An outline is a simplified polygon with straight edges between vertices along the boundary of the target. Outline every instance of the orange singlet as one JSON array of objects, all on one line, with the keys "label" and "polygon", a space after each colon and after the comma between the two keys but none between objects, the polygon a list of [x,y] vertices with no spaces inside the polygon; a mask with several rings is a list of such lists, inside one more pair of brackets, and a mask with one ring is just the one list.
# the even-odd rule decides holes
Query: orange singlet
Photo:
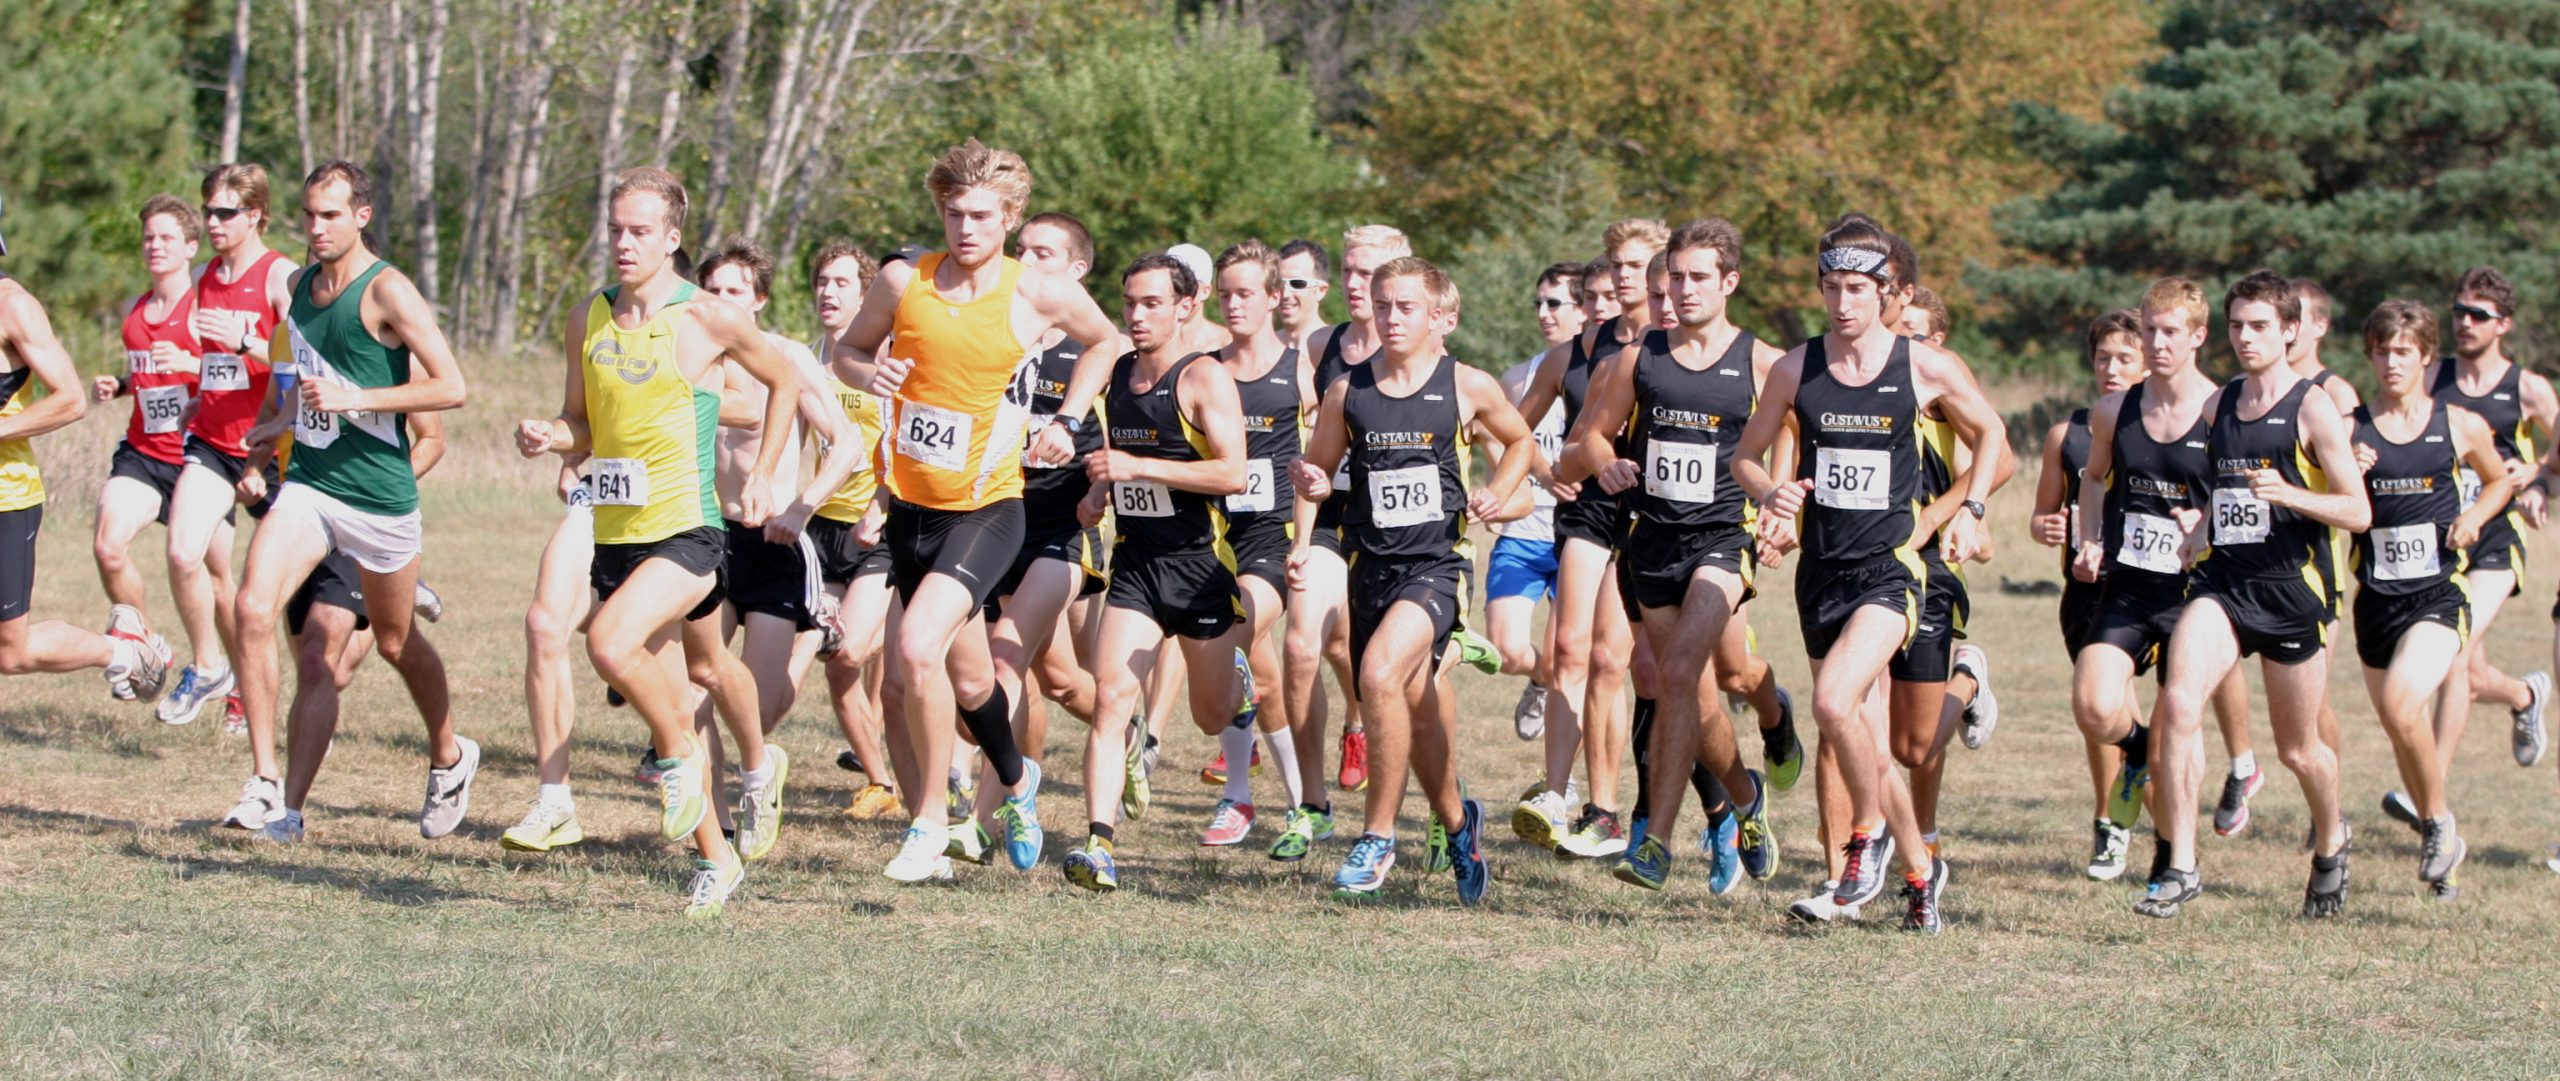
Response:
[{"label": "orange singlet", "polygon": [[1012,306],[1023,266],[1004,257],[998,284],[971,302],[953,303],[934,286],[934,274],[947,255],[935,252],[922,257],[895,313],[889,355],[915,364],[898,394],[884,404],[884,437],[880,442],[881,475],[891,495],[907,503],[938,510],[969,511],[1022,494],[1021,454],[1037,354],[1015,335]]}]

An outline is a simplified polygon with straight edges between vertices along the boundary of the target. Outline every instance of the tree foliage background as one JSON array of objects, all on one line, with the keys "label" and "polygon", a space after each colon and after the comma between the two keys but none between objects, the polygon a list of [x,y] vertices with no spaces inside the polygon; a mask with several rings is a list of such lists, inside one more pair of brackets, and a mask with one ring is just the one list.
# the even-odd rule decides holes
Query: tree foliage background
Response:
[{"label": "tree foliage background", "polygon": [[1867,209],[1920,246],[1925,279],[1951,295],[1968,353],[1993,366],[2068,357],[2078,321],[2162,272],[2220,278],[2262,263],[2328,280],[2350,315],[2390,292],[2432,296],[2465,264],[2498,261],[2526,287],[2526,323],[2560,299],[2552,232],[2560,178],[2560,6],[2541,0],[2182,0],[1674,0],[1646,5],[1583,0],[419,0],[0,0],[0,191],[15,252],[0,268],[27,280],[65,325],[95,341],[141,282],[131,212],[153,190],[190,195],[236,126],[236,158],[267,163],[278,179],[277,246],[296,254],[297,176],[318,159],[347,156],[380,175],[379,244],[420,278],[466,347],[502,351],[533,341],[604,274],[599,194],[616,169],[663,163],[694,187],[688,247],[751,237],[781,257],[776,322],[808,333],[803,259],[829,236],[880,248],[939,238],[920,178],[936,153],[969,134],[1023,151],[1038,178],[1034,208],[1074,211],[1098,232],[1097,294],[1137,252],[1187,239],[1214,250],[1246,236],[1326,242],[1357,221],[1393,222],[1452,271],[1468,296],[1455,352],[1498,369],[1538,346],[1526,296],[1544,264],[1596,256],[1600,229],[1618,216],[1731,218],[1750,244],[1738,318],[1773,339],[1809,330],[1812,240],[1841,211]]}]

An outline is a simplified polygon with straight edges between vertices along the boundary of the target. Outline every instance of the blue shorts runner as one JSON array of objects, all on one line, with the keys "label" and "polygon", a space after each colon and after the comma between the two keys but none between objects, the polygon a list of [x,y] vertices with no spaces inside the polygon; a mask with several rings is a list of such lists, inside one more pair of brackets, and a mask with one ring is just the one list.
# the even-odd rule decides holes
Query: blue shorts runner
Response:
[{"label": "blue shorts runner", "polygon": [[1553,598],[1558,572],[1556,544],[1553,540],[1532,540],[1505,536],[1497,539],[1490,553],[1485,575],[1488,600],[1510,597],[1527,597],[1535,601]]}]

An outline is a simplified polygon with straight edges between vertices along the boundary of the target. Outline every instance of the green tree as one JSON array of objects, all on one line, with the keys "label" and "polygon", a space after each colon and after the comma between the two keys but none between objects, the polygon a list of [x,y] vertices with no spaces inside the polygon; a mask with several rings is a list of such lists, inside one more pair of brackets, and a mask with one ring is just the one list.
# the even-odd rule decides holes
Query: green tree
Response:
[{"label": "green tree", "polygon": [[5,197],[4,231],[12,252],[0,269],[25,280],[76,344],[90,328],[121,314],[120,303],[141,290],[140,226],[132,217],[143,199],[157,190],[193,195],[186,157],[192,91],[177,66],[181,43],[161,5],[132,1],[0,0],[0,96],[0,197]]},{"label": "green tree", "polygon": [[2064,339],[2098,311],[2133,302],[2147,279],[2175,273],[2217,284],[2261,266],[2321,281],[2338,300],[2337,349],[2352,353],[2353,328],[2373,304],[2394,294],[2440,301],[2464,267],[2497,264],[2520,285],[2521,331],[2547,344],[2536,318],[2560,303],[2560,75],[2560,6],[2533,0],[2328,0],[2285,3],[2183,3],[2166,16],[2158,38],[2168,53],[2142,70],[2139,85],[2108,100],[2103,123],[2079,120],[2036,105],[2018,108],[2018,142],[2067,179],[2055,192],[2005,206],[1997,219],[2002,239],[2042,261],[1970,272],[1968,280],[2006,306],[2001,328],[2010,340]]}]

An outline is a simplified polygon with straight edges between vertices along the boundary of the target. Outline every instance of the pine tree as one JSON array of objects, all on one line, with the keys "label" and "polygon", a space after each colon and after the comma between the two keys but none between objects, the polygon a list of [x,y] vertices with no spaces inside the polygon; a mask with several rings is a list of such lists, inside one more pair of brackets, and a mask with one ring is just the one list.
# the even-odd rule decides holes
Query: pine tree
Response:
[{"label": "pine tree", "polygon": [[2142,69],[2140,84],[2109,99],[2103,123],[2078,120],[2042,106],[2017,108],[2018,143],[2068,178],[2050,195],[2011,203],[1996,217],[2002,240],[2045,259],[2041,264],[1971,270],[1978,291],[2006,303],[2002,334],[2014,341],[2065,341],[2097,311],[2134,302],[2147,279],[2171,273],[2197,277],[2211,288],[2260,266],[2320,281],[2337,299],[2332,350],[2350,354],[2363,314],[2383,298],[2405,296],[2442,304],[2453,280],[2469,265],[2495,264],[2517,282],[2525,349],[2556,340],[2535,326],[2560,307],[2560,5],[2541,0],[2331,0],[2277,3],[2188,2],[2167,13],[2159,35],[2166,54]]}]

